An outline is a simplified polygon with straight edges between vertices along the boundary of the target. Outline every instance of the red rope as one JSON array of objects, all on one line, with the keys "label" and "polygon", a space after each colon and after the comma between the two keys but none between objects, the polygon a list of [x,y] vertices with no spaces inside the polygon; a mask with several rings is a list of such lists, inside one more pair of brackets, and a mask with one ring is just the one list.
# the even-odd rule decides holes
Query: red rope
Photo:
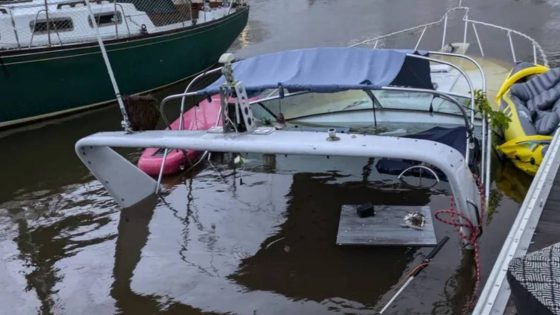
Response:
[{"label": "red rope", "polygon": [[[475,177],[476,183],[478,187],[480,195],[481,203],[479,211],[479,216],[480,222],[476,225],[456,209],[453,197],[451,197],[450,204],[450,208],[439,210],[434,213],[434,217],[439,221],[455,227],[459,234],[461,240],[472,246],[474,251],[475,273],[475,284],[471,295],[467,304],[467,311],[472,310],[476,301],[480,283],[480,266],[479,245],[477,240],[481,234],[484,215],[485,201],[484,190],[478,177]],[[466,236],[461,230],[462,227],[470,231],[470,236]]]}]

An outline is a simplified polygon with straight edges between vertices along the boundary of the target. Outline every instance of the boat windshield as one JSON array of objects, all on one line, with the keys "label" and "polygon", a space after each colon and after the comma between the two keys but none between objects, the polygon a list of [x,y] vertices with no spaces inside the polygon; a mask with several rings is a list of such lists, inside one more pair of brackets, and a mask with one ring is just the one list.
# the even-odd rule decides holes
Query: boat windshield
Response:
[{"label": "boat windshield", "polygon": [[[412,91],[374,90],[369,91],[359,90],[349,90],[333,93],[298,93],[288,94],[283,98],[278,98],[276,90],[262,93],[260,97],[264,101],[256,101],[255,110],[263,111],[275,117],[281,112],[287,120],[322,115],[351,111],[372,111],[373,107],[379,111],[420,111],[456,115],[462,115],[461,111],[453,102],[438,96],[423,92]],[[468,107],[470,99],[462,97],[453,97],[463,106]]]}]

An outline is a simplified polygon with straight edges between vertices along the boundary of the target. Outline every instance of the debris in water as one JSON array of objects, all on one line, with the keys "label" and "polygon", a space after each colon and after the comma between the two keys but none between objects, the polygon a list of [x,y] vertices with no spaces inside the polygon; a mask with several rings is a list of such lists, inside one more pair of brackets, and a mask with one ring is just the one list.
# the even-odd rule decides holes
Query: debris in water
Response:
[{"label": "debris in water", "polygon": [[368,217],[375,216],[375,212],[373,204],[368,202],[357,206],[356,209],[357,214],[360,218],[364,218]]},{"label": "debris in water", "polygon": [[422,230],[425,224],[425,218],[423,214],[417,211],[413,211],[415,212],[410,212],[403,218],[404,222],[404,226],[418,230]]}]

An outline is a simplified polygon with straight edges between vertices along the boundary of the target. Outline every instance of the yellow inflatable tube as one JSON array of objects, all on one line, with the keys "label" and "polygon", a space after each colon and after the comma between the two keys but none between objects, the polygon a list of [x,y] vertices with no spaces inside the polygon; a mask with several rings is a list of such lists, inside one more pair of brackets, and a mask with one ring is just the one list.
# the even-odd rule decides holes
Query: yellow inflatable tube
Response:
[{"label": "yellow inflatable tube", "polygon": [[497,147],[499,151],[506,155],[512,161],[515,166],[530,175],[535,175],[543,159],[543,148],[551,142],[552,138],[551,136],[536,135],[530,136],[522,136],[510,140]]},{"label": "yellow inflatable tube", "polygon": [[508,92],[513,84],[528,76],[541,74],[550,71],[548,67],[538,65],[526,68],[508,76],[502,85],[496,97],[496,101],[502,112],[511,119],[507,129],[503,130],[504,136],[506,142],[501,145],[497,146],[497,149],[513,162],[516,167],[531,175],[535,174],[543,159],[544,151],[550,143],[553,137],[545,135],[529,135],[525,133],[518,113],[517,106],[511,99]]}]

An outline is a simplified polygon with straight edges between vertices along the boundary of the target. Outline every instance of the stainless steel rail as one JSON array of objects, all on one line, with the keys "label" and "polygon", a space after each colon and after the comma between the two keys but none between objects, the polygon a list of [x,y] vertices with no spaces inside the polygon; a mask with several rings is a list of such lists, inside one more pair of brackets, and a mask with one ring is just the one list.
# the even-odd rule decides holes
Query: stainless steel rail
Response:
[{"label": "stainless steel rail", "polygon": [[422,24],[412,27],[367,39],[354,44],[351,46],[359,46],[373,44],[373,48],[377,48],[380,41],[403,34],[413,32],[420,32],[420,35],[415,45],[415,49],[418,49],[424,37],[425,32],[430,28],[436,26],[443,25],[441,48],[443,49],[447,40],[448,26],[448,21],[451,13],[458,11],[464,11],[462,21],[464,22],[463,37],[463,43],[467,43],[468,27],[471,25],[477,43],[482,56],[486,56],[479,36],[477,26],[483,26],[497,30],[504,31],[509,44],[512,55],[513,62],[517,62],[517,55],[513,41],[512,35],[516,35],[528,41],[532,47],[533,61],[535,63],[542,61],[543,65],[548,66],[548,59],[543,49],[536,40],[524,33],[505,27],[486,22],[475,20],[469,18],[469,7],[458,6],[448,9],[440,19],[433,22]]}]

